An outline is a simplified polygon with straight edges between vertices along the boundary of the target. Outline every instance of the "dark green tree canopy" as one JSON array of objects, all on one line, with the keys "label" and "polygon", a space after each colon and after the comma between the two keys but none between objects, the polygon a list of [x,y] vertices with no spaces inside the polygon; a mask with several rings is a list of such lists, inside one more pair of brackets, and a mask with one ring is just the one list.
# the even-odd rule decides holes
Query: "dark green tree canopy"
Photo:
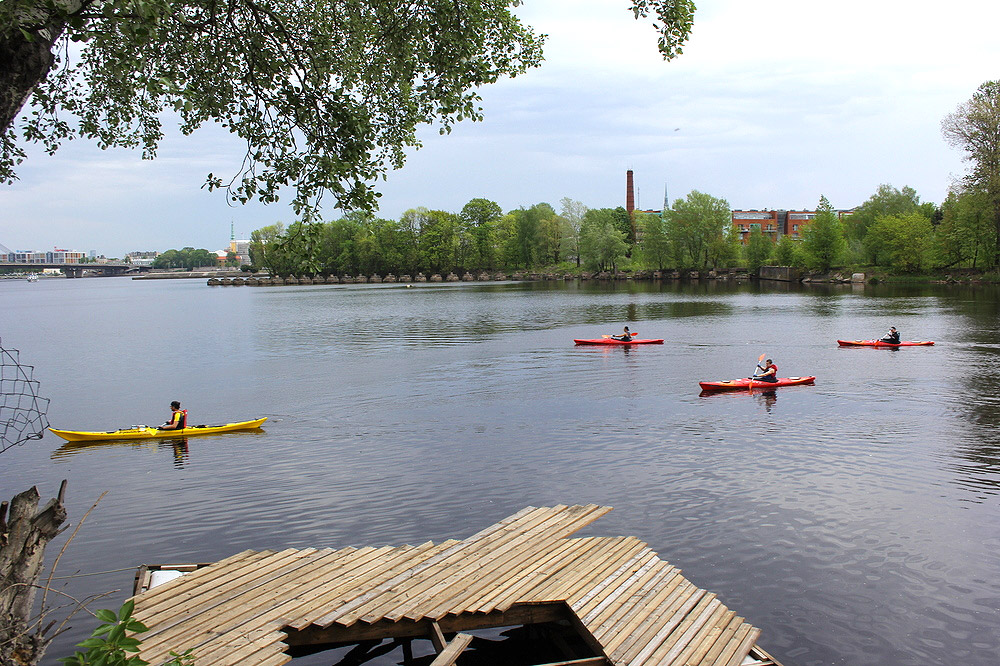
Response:
[{"label": "dark green tree canopy", "polygon": [[990,211],[995,231],[994,261],[1000,261],[1000,81],[989,81],[980,85],[972,98],[958,107],[956,111],[943,118],[942,131],[945,138],[950,144],[964,152],[964,158],[971,163],[970,172],[963,181],[967,191],[980,193]]},{"label": "dark green tree canopy", "polygon": [[[482,117],[477,88],[541,64],[543,39],[511,12],[522,0],[197,0],[0,0],[0,177],[10,183],[24,155],[23,142],[40,142],[52,153],[65,140],[77,137],[93,139],[102,147],[140,148],[144,157],[154,158],[167,115],[174,115],[186,135],[207,123],[220,124],[246,143],[246,154],[236,175],[208,175],[208,188],[226,188],[232,200],[274,202],[283,186],[295,189],[294,208],[303,215],[316,209],[324,192],[331,192],[340,208],[373,208],[376,199],[375,182],[403,164],[406,148],[417,146],[416,129],[423,124],[437,125],[444,134],[458,121]],[[692,0],[631,0],[635,18],[653,18],[665,59],[678,55],[690,31],[694,8]]]}]

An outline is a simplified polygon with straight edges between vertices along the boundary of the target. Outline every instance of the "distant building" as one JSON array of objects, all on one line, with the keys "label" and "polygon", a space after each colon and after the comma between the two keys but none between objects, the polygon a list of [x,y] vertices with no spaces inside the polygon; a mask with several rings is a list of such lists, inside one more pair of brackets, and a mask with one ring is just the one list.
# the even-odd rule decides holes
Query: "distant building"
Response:
[{"label": "distant building", "polygon": [[[732,224],[740,235],[741,243],[746,244],[752,231],[758,229],[767,237],[776,242],[781,236],[787,235],[794,239],[801,239],[803,230],[816,217],[817,211],[799,210],[732,210]],[[841,220],[853,214],[853,209],[835,211]]]},{"label": "distant building", "polygon": [[46,253],[32,250],[15,250],[7,255],[7,261],[14,263],[35,264],[41,264],[46,263]]},{"label": "distant building", "polygon": [[155,251],[134,251],[126,254],[124,258],[126,263],[129,263],[138,266],[151,266],[157,257],[159,256],[159,252]]},{"label": "distant building", "polygon": [[239,263],[242,265],[251,263],[249,252],[250,240],[240,239],[231,239],[229,250],[237,255],[239,259]]},{"label": "distant building", "polygon": [[76,264],[86,257],[86,253],[78,251],[74,251],[62,249],[56,247],[50,252],[46,252],[46,263],[53,263]]}]

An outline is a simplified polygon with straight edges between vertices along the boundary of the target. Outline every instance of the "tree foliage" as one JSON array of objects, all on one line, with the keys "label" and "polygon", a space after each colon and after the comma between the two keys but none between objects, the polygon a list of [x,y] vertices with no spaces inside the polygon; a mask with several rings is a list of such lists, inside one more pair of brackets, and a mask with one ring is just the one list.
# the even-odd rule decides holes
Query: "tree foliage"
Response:
[{"label": "tree foliage", "polygon": [[1000,261],[1000,81],[988,81],[981,84],[970,100],[960,105],[956,111],[946,116],[942,122],[942,133],[949,143],[963,151],[963,156],[971,165],[971,170],[964,180],[967,191],[980,193],[989,211],[995,231],[995,244],[993,254],[993,266],[997,266]]},{"label": "tree foliage", "polygon": [[583,219],[580,235],[581,254],[585,265],[601,270],[617,271],[618,261],[624,258],[628,249],[626,234],[620,227],[620,217],[613,208],[589,209]]},{"label": "tree foliage", "polygon": [[153,262],[152,267],[157,269],[180,268],[192,269],[202,267],[214,267],[218,265],[218,256],[213,252],[203,249],[195,249],[191,247],[186,247],[179,250],[171,249],[157,256]]},{"label": "tree foliage", "polygon": [[[0,0],[0,178],[9,182],[25,156],[23,142],[39,142],[52,153],[66,140],[83,136],[103,147],[141,148],[143,158],[153,158],[163,135],[163,118],[174,117],[186,135],[209,123],[223,126],[247,145],[242,164],[232,176],[207,175],[209,189],[225,188],[234,202],[273,202],[286,185],[295,189],[294,210],[305,215],[315,210],[325,192],[331,192],[339,207],[373,209],[377,196],[372,184],[403,164],[406,148],[417,146],[416,127],[433,124],[446,134],[457,121],[482,118],[478,88],[506,76],[513,77],[541,64],[544,38],[520,22],[512,10],[521,0],[369,0],[232,0],[223,4],[210,0]],[[633,0],[630,7],[636,19],[652,19],[664,58],[679,55],[691,29],[694,7],[692,0]],[[19,115],[30,98],[29,114]]]},{"label": "tree foliage", "polygon": [[825,271],[836,265],[845,252],[847,245],[840,221],[836,213],[825,196],[821,196],[817,209],[816,215],[810,223],[804,227],[802,245],[808,266],[821,271]]},{"label": "tree foliage", "polygon": [[641,239],[642,257],[648,266],[661,270],[667,267],[671,259],[671,246],[667,231],[666,216],[646,213],[638,215],[637,225],[641,231]]},{"label": "tree foliage", "polygon": [[845,231],[850,238],[863,240],[870,226],[880,217],[891,215],[904,215],[920,209],[927,217],[933,214],[934,204],[921,204],[915,190],[907,186],[900,190],[888,184],[881,184],[876,192],[866,201],[854,209],[851,215],[846,220]]},{"label": "tree foliage", "polygon": [[871,256],[879,258],[879,263],[903,272],[915,272],[926,268],[931,264],[934,236],[934,231],[929,218],[917,212],[901,215],[880,216],[869,228],[864,240],[866,248]]},{"label": "tree foliage", "polygon": [[748,240],[744,250],[747,266],[751,273],[755,273],[759,270],[761,266],[765,265],[775,251],[775,243],[765,236],[759,228],[753,228],[750,233]]},{"label": "tree foliage", "polygon": [[668,219],[668,236],[676,249],[675,258],[681,268],[705,268],[722,260],[732,252],[731,239],[726,238],[732,227],[731,212],[728,201],[694,190],[683,199],[675,200]]},{"label": "tree foliage", "polygon": [[938,255],[942,266],[968,265],[974,268],[995,265],[996,240],[997,230],[993,223],[992,215],[985,197],[981,191],[956,191],[952,190],[941,207],[942,217],[936,233]]}]

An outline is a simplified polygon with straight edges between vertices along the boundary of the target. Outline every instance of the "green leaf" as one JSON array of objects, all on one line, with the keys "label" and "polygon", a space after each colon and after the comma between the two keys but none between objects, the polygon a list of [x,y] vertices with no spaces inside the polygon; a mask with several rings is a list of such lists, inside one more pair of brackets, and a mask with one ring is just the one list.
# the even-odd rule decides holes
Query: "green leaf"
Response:
[{"label": "green leaf", "polygon": [[118,618],[121,621],[128,620],[126,619],[130,618],[134,609],[135,601],[130,599],[123,604],[119,611]]},{"label": "green leaf", "polygon": [[103,622],[108,623],[117,623],[117,616],[114,611],[106,609],[101,609],[97,610],[95,614],[97,618]]}]

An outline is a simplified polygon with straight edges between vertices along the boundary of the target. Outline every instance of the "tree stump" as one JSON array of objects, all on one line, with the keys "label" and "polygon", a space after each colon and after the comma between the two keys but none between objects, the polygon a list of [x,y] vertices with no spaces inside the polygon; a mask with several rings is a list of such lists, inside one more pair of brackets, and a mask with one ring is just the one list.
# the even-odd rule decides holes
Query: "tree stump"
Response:
[{"label": "tree stump", "polygon": [[0,502],[0,666],[33,666],[40,661],[51,638],[44,635],[48,627],[31,628],[31,614],[37,589],[37,581],[43,565],[45,547],[59,533],[67,515],[63,501],[66,485],[65,479],[60,486],[58,497],[49,501],[41,510],[37,510],[40,495],[35,487],[16,495],[10,502]]}]

